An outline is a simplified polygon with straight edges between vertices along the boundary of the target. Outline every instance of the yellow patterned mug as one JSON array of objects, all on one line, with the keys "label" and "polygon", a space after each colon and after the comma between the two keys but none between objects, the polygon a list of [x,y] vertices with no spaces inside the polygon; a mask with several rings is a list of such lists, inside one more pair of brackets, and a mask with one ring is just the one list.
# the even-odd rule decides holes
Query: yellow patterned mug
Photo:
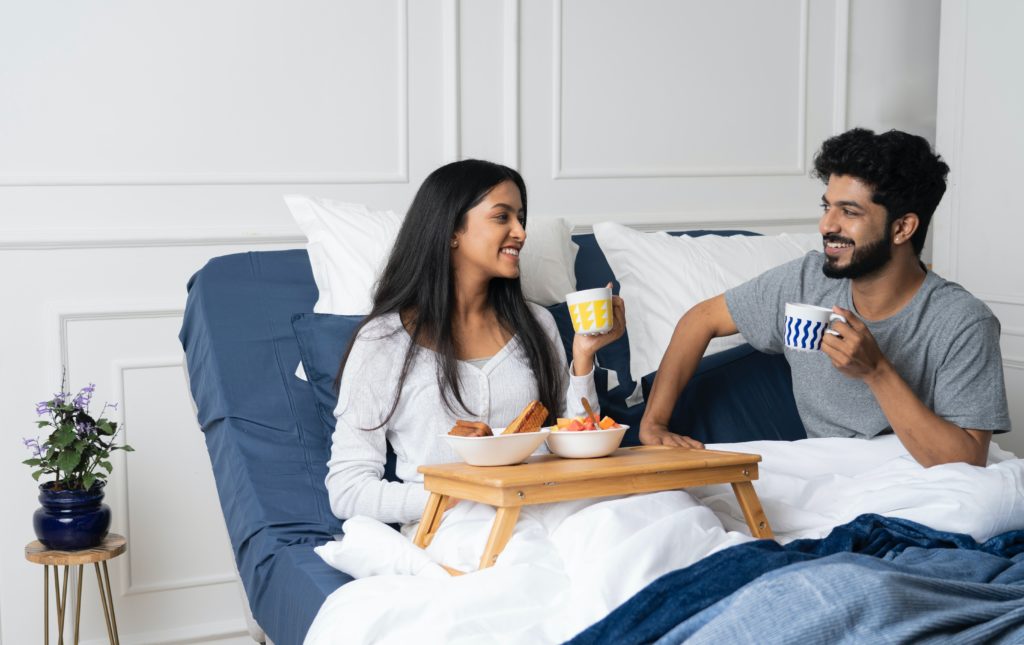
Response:
[{"label": "yellow patterned mug", "polygon": [[610,331],[613,326],[612,289],[605,287],[574,292],[566,295],[566,299],[574,329],[577,333],[585,335],[601,334]]}]

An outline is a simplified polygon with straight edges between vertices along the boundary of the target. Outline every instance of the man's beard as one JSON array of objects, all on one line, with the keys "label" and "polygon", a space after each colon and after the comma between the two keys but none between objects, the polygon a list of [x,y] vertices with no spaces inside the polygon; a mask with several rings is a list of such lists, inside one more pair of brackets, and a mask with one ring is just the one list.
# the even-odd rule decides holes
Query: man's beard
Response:
[{"label": "man's beard", "polygon": [[[857,279],[872,274],[886,265],[892,257],[891,231],[887,225],[882,238],[861,247],[855,246],[849,264],[844,267],[835,267],[835,259],[827,255],[823,268],[823,272],[826,277],[835,278]],[[827,235],[822,237],[825,244],[831,241],[840,242],[852,242],[847,239],[832,235]]]}]

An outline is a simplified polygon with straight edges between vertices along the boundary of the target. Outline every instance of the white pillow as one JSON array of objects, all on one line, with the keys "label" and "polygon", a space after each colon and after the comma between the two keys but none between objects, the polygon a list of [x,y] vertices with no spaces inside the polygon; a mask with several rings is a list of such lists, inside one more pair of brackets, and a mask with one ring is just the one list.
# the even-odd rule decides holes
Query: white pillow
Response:
[{"label": "white pillow", "polygon": [[307,249],[319,296],[313,312],[350,315],[368,313],[372,305],[372,290],[392,248],[403,218],[392,211],[370,211],[366,206],[301,195],[285,195],[284,199],[295,220],[308,239]]},{"label": "white pillow", "polygon": [[579,247],[571,238],[573,226],[563,218],[543,218],[530,216],[527,225],[527,239],[520,256],[521,285],[526,300],[545,306],[564,302],[566,294],[576,291],[576,282],[574,266]]},{"label": "white pillow", "polygon": [[[594,226],[595,237],[621,287],[620,294],[626,302],[626,317],[630,349],[630,367],[633,379],[637,379],[657,370],[677,323],[682,315],[696,304],[755,277],[765,271],[821,247],[821,236],[817,234],[783,234],[776,236],[672,236],[664,232],[644,233],[616,223],[601,223]],[[712,340],[705,356],[745,343],[741,335]]]},{"label": "white pillow", "polygon": [[[313,312],[351,315],[368,313],[372,306],[373,289],[393,246],[403,218],[391,211],[370,211],[367,206],[299,195],[286,195],[284,199],[293,216],[308,240],[307,248],[319,296]],[[575,291],[574,263],[578,247],[571,239],[572,226],[563,219],[531,217],[528,222],[527,242],[520,257],[522,287],[527,300],[546,306],[565,301],[565,294]]]}]

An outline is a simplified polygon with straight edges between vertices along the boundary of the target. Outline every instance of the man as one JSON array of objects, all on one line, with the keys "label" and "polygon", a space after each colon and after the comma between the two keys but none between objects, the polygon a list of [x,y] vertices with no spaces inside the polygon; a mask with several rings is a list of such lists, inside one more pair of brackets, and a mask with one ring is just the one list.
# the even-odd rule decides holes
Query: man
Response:
[{"label": "man", "polygon": [[[992,432],[1008,432],[1010,426],[999,345],[1000,324],[988,307],[955,283],[948,282],[927,269],[919,259],[931,217],[944,192],[948,167],[923,138],[894,130],[883,134],[857,128],[826,141],[815,159],[814,175],[826,183],[819,229],[823,238],[823,252],[814,251],[692,308],[679,321],[658,372],[639,431],[642,443],[704,448],[697,440],[669,433],[667,425],[674,404],[712,338],[739,333],[758,351],[784,353],[792,371],[796,403],[808,437],[870,437],[892,430],[923,467],[956,461],[985,466]],[[782,335],[786,302],[824,305],[847,319],[831,323],[837,335],[825,334],[820,353],[785,348]]]}]

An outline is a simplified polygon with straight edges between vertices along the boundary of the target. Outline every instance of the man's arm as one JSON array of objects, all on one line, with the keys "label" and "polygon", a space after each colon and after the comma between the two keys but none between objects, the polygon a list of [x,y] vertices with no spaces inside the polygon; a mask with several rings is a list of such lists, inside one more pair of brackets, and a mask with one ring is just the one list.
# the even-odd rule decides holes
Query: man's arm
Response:
[{"label": "man's arm", "polygon": [[924,467],[946,463],[963,462],[979,466],[986,466],[991,432],[962,428],[938,416],[921,401],[880,350],[867,327],[850,311],[835,306],[834,310],[847,318],[848,323],[836,322],[832,326],[841,336],[826,334],[821,347],[837,369],[846,376],[862,380],[869,387],[894,431],[912,456]]},{"label": "man's arm", "polygon": [[674,405],[683,389],[696,370],[705,350],[713,338],[737,333],[738,329],[729,312],[724,295],[721,294],[698,304],[688,311],[677,324],[668,348],[661,362],[640,424],[639,437],[642,443],[648,445],[664,445],[703,448],[703,444],[691,438],[671,433],[668,429],[668,424]]}]

